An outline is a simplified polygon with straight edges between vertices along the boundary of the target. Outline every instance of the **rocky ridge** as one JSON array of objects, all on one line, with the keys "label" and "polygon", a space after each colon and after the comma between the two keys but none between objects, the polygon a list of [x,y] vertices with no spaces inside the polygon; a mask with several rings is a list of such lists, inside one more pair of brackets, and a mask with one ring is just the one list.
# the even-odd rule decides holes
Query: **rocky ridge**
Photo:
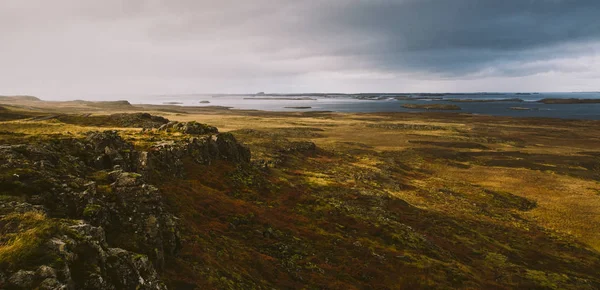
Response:
[{"label": "rocky ridge", "polygon": [[163,117],[149,114],[150,113],[119,113],[108,115],[92,115],[88,113],[79,115],[71,114],[59,115],[54,118],[64,123],[90,126],[107,127],[152,128],[157,128],[164,124],[168,124],[169,120]]},{"label": "rocky ridge", "polygon": [[160,190],[150,183],[160,177],[182,177],[184,160],[205,164],[221,159],[242,164],[250,161],[250,150],[238,143],[232,134],[198,135],[207,132],[217,132],[216,128],[193,122],[178,126],[179,133],[194,132],[188,137],[154,142],[147,150],[139,151],[115,131],[91,132],[83,139],[72,138],[51,140],[38,144],[0,146],[0,185],[2,196],[0,204],[0,289],[166,289],[158,274],[163,268],[166,255],[176,255],[181,247],[177,218],[166,210]]},{"label": "rocky ridge", "polygon": [[173,132],[178,132],[186,134],[198,135],[205,134],[214,134],[218,133],[218,129],[215,127],[193,121],[187,122],[183,122],[171,121],[159,127],[158,131]]}]

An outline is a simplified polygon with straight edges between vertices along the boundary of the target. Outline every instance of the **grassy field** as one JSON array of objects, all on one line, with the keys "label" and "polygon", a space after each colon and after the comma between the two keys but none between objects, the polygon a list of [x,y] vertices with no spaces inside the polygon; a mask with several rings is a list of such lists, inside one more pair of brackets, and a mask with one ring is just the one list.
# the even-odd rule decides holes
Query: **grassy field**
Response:
[{"label": "grassy field", "polygon": [[[492,117],[453,113],[393,113],[353,114],[320,112],[284,113],[227,110],[220,108],[184,108],[173,106],[139,106],[125,111],[144,111],[178,121],[197,121],[218,127],[220,132],[231,132],[252,150],[253,166],[241,167],[222,162],[209,166],[187,163],[187,178],[157,182],[184,227],[184,249],[178,257],[172,257],[163,276],[172,288],[191,289],[198,287],[226,289],[277,288],[377,289],[452,288],[477,289],[592,289],[600,283],[600,149],[600,121]],[[88,131],[109,129],[103,126],[83,126],[74,121],[68,124],[53,118],[41,121],[38,116],[31,119],[0,121],[0,138],[6,143],[81,134]],[[139,128],[112,128],[139,144],[144,141]],[[103,115],[114,111],[86,105],[77,114]],[[51,114],[62,114],[61,110],[46,104],[45,111],[54,108]]]},{"label": "grassy field", "polygon": [[[535,201],[538,206],[524,215],[529,220],[539,224],[552,231],[568,234],[600,251],[600,146],[600,129],[596,121],[576,121],[504,118],[448,114],[342,114],[338,113],[272,114],[261,118],[258,113],[223,115],[219,113],[170,117],[181,120],[195,120],[215,125],[223,131],[250,129],[274,133],[292,140],[306,140],[314,142],[318,147],[343,154],[371,151],[375,156],[387,152],[406,152],[420,170],[430,171],[429,177],[411,180],[411,185],[419,190],[393,191],[388,192],[404,199],[408,199],[425,207],[443,211],[444,205],[425,197],[419,198],[417,192],[442,186],[457,187],[466,192],[477,192],[479,187],[502,191]],[[348,165],[355,166],[347,170],[370,169],[377,172],[377,165],[385,165],[386,160],[368,154],[357,162]],[[242,135],[240,139],[252,146],[255,141],[251,136]],[[334,175],[319,177],[324,181],[338,177]],[[447,214],[458,211],[450,209]]]}]

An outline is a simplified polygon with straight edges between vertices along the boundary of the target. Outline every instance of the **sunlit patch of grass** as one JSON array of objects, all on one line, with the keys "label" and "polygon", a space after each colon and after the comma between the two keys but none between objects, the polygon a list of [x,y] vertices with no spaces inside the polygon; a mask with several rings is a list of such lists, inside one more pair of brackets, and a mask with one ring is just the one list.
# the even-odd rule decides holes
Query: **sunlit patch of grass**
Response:
[{"label": "sunlit patch of grass", "polygon": [[325,178],[321,176],[308,176],[307,179],[308,184],[314,186],[327,186],[331,184],[331,181],[327,178]]},{"label": "sunlit patch of grass", "polygon": [[536,201],[539,206],[523,215],[551,230],[575,237],[600,251],[600,196],[596,195],[596,190],[600,190],[600,183],[584,180],[572,177],[525,169],[497,168],[490,168],[477,166],[471,169],[465,170],[453,168],[444,168],[437,172],[441,175],[498,190],[508,191],[513,194],[525,197]]},{"label": "sunlit patch of grass", "polygon": [[82,126],[63,123],[57,120],[51,120],[37,121],[23,120],[0,122],[0,126],[3,131],[9,132],[17,134],[23,134],[17,138],[13,138],[20,140],[33,140],[42,141],[51,139],[64,138],[83,137],[88,131],[118,130],[125,133],[125,134],[139,131],[139,129],[124,128],[94,127]]},{"label": "sunlit patch of grass", "polygon": [[51,236],[56,234],[60,231],[61,227],[55,220],[47,218],[45,215],[37,212],[28,212],[21,214],[10,214],[0,219],[0,233],[2,233],[0,240],[0,265],[7,268],[18,269],[22,267],[35,266],[44,263],[55,263],[60,261],[45,249],[45,244]]}]

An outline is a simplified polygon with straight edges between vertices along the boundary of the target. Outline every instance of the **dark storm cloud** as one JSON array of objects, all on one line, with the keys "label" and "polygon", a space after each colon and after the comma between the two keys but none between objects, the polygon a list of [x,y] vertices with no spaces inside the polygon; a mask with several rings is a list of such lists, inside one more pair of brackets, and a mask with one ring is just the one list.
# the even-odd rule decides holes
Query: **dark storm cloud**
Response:
[{"label": "dark storm cloud", "polygon": [[[257,1],[232,9],[231,4],[216,8],[217,13],[188,13],[184,21],[172,26],[167,25],[150,32],[156,36],[175,38],[182,36],[168,32],[174,29],[192,38],[210,36],[215,23],[221,27],[217,34],[244,39],[248,46],[258,47],[261,51],[271,53],[273,58],[299,58],[319,56],[327,56],[353,61],[344,63],[348,68],[361,69],[368,67],[390,71],[420,71],[454,75],[469,74],[492,67],[498,73],[525,75],[560,68],[555,65],[540,65],[533,68],[506,68],[506,61],[513,65],[526,62],[543,61],[560,57],[597,53],[595,46],[600,39],[600,0],[525,0],[491,1],[473,0],[373,0],[369,1],[331,0],[327,1]],[[177,1],[176,9],[190,8],[187,1]]]},{"label": "dark storm cloud", "polygon": [[475,0],[414,0],[401,2],[362,2],[335,17],[342,20],[342,25],[351,27],[368,32],[381,33],[389,36],[395,47],[410,50],[423,50],[443,48],[449,49],[464,48],[498,50],[518,50],[558,44],[568,41],[578,41],[596,39],[600,36],[600,22],[598,16],[600,9],[600,2],[593,0],[574,1],[530,0],[487,1]]},{"label": "dark storm cloud", "polygon": [[593,45],[600,41],[600,0],[512,0],[492,1],[470,0],[413,0],[411,1],[362,1],[348,6],[344,9],[336,10],[324,20],[326,29],[343,29],[356,32],[355,37],[358,42],[363,37],[375,37],[378,41],[366,49],[355,51],[358,55],[365,55],[378,65],[393,69],[407,67],[437,72],[462,73],[474,70],[482,69],[499,61],[535,61],[555,58],[563,55],[595,52]]}]

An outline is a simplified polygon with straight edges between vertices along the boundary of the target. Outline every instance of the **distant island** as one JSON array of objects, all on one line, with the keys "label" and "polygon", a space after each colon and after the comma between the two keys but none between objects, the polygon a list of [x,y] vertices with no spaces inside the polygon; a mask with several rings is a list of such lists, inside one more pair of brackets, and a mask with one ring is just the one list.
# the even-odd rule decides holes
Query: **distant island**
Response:
[{"label": "distant island", "polygon": [[410,109],[416,109],[435,110],[460,110],[462,109],[458,106],[454,105],[442,104],[403,104],[402,107]]},{"label": "distant island", "polygon": [[529,111],[533,110],[535,111],[539,110],[539,108],[535,108],[519,107],[510,107],[511,110],[524,111]]},{"label": "distant island", "polygon": [[285,107],[283,108],[294,109],[310,109],[313,107],[307,106],[291,106],[289,107]]},{"label": "distant island", "polygon": [[588,99],[570,98],[566,99],[560,98],[546,98],[544,99],[538,101],[538,102],[546,104],[589,104],[600,103],[600,99]]},{"label": "distant island", "polygon": [[518,98],[509,98],[505,99],[445,99],[445,101],[456,102],[502,102],[522,102],[525,100]]}]

